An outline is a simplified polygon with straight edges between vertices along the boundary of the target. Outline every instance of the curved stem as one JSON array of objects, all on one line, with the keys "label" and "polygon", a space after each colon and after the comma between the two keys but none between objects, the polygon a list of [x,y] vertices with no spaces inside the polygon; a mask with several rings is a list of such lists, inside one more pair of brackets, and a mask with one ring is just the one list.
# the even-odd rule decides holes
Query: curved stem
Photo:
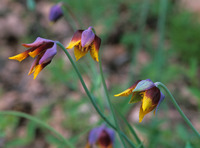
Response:
[{"label": "curved stem", "polygon": [[65,145],[71,147],[69,148],[73,148],[75,147],[58,132],[53,128],[47,124],[43,122],[35,117],[32,116],[25,113],[14,111],[0,111],[0,115],[9,115],[21,117],[25,118],[34,122],[47,129],[53,133],[61,140],[62,140],[62,141]]},{"label": "curved stem", "polygon": [[168,89],[164,84],[160,82],[156,82],[155,85],[158,87],[162,87],[167,93],[170,97],[171,100],[175,107],[178,111],[179,113],[188,125],[198,137],[199,138],[200,138],[200,134],[198,132],[195,128],[190,121],[183,112],[177,103],[175,99],[172,95],[170,91]]},{"label": "curved stem", "polygon": [[119,134],[120,129],[116,116],[112,105],[110,99],[108,92],[108,91],[105,81],[102,68],[102,62],[100,57],[99,59],[99,63],[100,73],[104,89],[106,96],[107,101],[109,105],[112,115],[113,116],[117,131],[121,141],[124,147],[126,148],[126,145],[123,138],[122,137],[120,133]]},{"label": "curved stem", "polygon": [[[69,59],[78,76],[84,89],[90,100],[95,109],[104,121],[111,127],[116,131],[117,131],[117,128],[108,120],[97,106],[93,97],[90,93],[79,71],[75,63],[70,55],[63,45],[59,42],[57,40],[57,45],[60,46],[60,47],[65,53]],[[132,147],[135,148],[135,146],[128,138],[124,133],[120,131],[119,133],[121,134]]]}]

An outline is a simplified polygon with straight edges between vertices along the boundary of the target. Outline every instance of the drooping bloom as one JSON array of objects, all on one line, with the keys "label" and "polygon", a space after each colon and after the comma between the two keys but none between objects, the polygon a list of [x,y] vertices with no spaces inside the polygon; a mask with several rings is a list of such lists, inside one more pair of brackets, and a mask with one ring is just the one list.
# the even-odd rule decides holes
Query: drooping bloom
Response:
[{"label": "drooping bloom", "polygon": [[87,53],[89,50],[92,57],[92,58],[98,62],[99,61],[98,57],[98,53],[101,42],[101,39],[96,35],[94,33],[92,29],[94,28],[92,27],[87,28],[89,29],[83,30],[77,30],[74,34],[69,44],[66,49],[70,49],[74,47],[74,51],[75,57],[77,61],[82,57],[87,54]]},{"label": "drooping bloom", "polygon": [[150,79],[145,79],[147,80],[140,80],[136,81],[133,85],[126,90],[121,93],[115,95],[116,97],[121,96],[127,96],[131,94],[133,94],[132,95],[131,99],[129,103],[135,103],[140,101],[142,102],[140,107],[139,118],[139,122],[141,122],[146,114],[154,110],[154,116],[157,111],[160,104],[163,100],[165,97],[163,93],[157,88],[156,84],[151,81]]},{"label": "drooping bloom", "polygon": [[59,3],[51,7],[49,15],[49,19],[51,22],[55,22],[60,18],[63,16],[63,12],[61,6],[62,8],[62,3]]},{"label": "drooping bloom", "polygon": [[29,75],[33,73],[34,79],[35,79],[42,69],[47,66],[51,62],[52,58],[56,55],[57,51],[56,42],[51,40],[46,39],[39,37],[32,43],[28,44],[21,44],[25,47],[29,47],[29,49],[24,52],[21,53],[11,57],[9,57],[9,59],[16,60],[20,62],[30,56],[33,58],[34,58],[34,62],[33,62],[28,74]]},{"label": "drooping bloom", "polygon": [[101,126],[94,128],[90,131],[87,144],[86,147],[87,148],[113,148],[114,143],[115,135],[114,131],[110,128],[108,128],[104,125],[101,125]]}]

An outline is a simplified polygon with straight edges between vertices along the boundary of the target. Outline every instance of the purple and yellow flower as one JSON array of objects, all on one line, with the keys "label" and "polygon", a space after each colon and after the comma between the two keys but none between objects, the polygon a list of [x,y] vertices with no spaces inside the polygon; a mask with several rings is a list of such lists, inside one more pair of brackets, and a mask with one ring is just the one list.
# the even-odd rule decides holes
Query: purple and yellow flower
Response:
[{"label": "purple and yellow flower", "polygon": [[61,6],[62,8],[62,3],[59,3],[51,7],[49,15],[49,19],[51,22],[55,22],[60,18],[63,16],[63,12]]},{"label": "purple and yellow flower", "polygon": [[98,55],[99,47],[100,49],[101,39],[96,35],[95,35],[92,29],[94,28],[92,27],[87,28],[89,29],[83,30],[77,30],[74,34],[69,44],[66,49],[70,49],[74,47],[74,51],[75,57],[77,61],[82,57],[86,55],[89,50],[92,57],[92,58],[98,62],[99,60]]},{"label": "purple and yellow flower", "polygon": [[151,81],[150,79],[145,79],[147,80],[140,80],[136,81],[133,85],[126,90],[120,93],[115,95],[116,97],[121,96],[127,96],[131,94],[132,94],[131,101],[130,99],[129,103],[135,103],[140,101],[142,102],[140,107],[139,118],[139,122],[141,122],[146,114],[154,110],[154,116],[157,111],[160,104],[163,100],[165,97],[163,93],[157,88],[156,84]]},{"label": "purple and yellow flower", "polygon": [[28,74],[29,75],[33,73],[34,79],[35,79],[42,69],[48,65],[51,61],[54,56],[56,55],[57,51],[56,42],[51,40],[46,39],[38,37],[33,43],[27,44],[21,44],[25,47],[29,47],[29,49],[24,52],[21,53],[11,57],[9,57],[9,59],[16,60],[20,62],[30,56],[33,58],[34,58],[34,62],[32,64]]},{"label": "purple and yellow flower", "polygon": [[94,128],[90,131],[87,144],[86,147],[87,148],[113,148],[114,143],[115,135],[114,131],[110,128],[108,128],[104,125],[101,125],[101,126]]}]

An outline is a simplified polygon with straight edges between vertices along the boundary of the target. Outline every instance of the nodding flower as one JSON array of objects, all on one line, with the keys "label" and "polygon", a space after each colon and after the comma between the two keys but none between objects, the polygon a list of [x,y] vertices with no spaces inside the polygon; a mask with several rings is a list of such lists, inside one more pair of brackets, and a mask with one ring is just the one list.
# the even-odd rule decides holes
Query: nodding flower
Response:
[{"label": "nodding flower", "polygon": [[151,81],[150,79],[145,79],[147,80],[140,80],[136,81],[133,85],[124,91],[120,93],[115,95],[116,97],[121,96],[127,96],[131,94],[133,94],[132,95],[131,99],[129,103],[135,103],[140,101],[142,102],[140,107],[139,118],[139,122],[141,122],[146,114],[154,110],[154,116],[157,111],[160,104],[163,100],[165,97],[163,93],[161,92],[159,88],[157,88],[156,84]]},{"label": "nodding flower", "polygon": [[42,69],[48,65],[56,54],[57,53],[57,49],[56,42],[51,40],[46,39],[39,37],[32,43],[28,44],[21,44],[25,47],[29,47],[29,49],[24,52],[21,53],[11,57],[9,57],[9,59],[16,60],[20,62],[30,56],[33,58],[34,58],[34,60],[29,71],[28,75],[32,74],[33,72],[34,79],[35,79]]},{"label": "nodding flower", "polygon": [[75,57],[77,61],[82,57],[86,55],[89,50],[93,59],[98,62],[99,60],[98,55],[99,47],[100,49],[101,39],[96,35],[95,35],[92,29],[94,28],[90,26],[88,29],[84,30],[77,30],[74,34],[70,42],[66,48],[66,49],[70,49],[74,47],[74,51]]},{"label": "nodding flower", "polygon": [[94,128],[90,131],[88,138],[88,140],[87,144],[85,148],[113,148],[114,143],[115,135],[114,131],[110,128],[108,128],[104,125],[101,125],[101,126]]},{"label": "nodding flower", "polygon": [[52,6],[50,10],[49,16],[49,20],[52,22],[55,22],[63,16],[62,3],[58,3],[58,4]]}]

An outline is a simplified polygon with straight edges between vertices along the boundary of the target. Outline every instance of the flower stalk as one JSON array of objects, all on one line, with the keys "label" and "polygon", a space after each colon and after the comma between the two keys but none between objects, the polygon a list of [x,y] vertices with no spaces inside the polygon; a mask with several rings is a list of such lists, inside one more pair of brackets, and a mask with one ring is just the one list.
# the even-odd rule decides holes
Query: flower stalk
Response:
[{"label": "flower stalk", "polygon": [[118,131],[118,130],[104,115],[101,111],[96,104],[94,99],[92,95],[90,93],[80,73],[75,63],[70,55],[63,45],[59,42],[57,40],[57,45],[63,50],[69,59],[78,76],[84,89],[90,100],[95,109],[104,121],[111,127],[116,131],[119,132],[132,147],[135,148],[135,146],[131,141],[122,131]]},{"label": "flower stalk", "polygon": [[175,107],[178,111],[179,113],[188,125],[198,137],[200,140],[200,134],[199,133],[195,128],[190,121],[183,112],[177,103],[175,99],[171,93],[168,89],[164,84],[160,82],[156,82],[155,84],[156,86],[164,89],[169,96],[170,99]]},{"label": "flower stalk", "polygon": [[116,116],[111,102],[110,99],[108,92],[108,91],[105,81],[104,74],[103,76],[102,63],[101,58],[99,58],[99,63],[100,73],[103,85],[103,86],[106,96],[107,101],[113,117],[117,130],[117,132],[124,147],[126,148],[126,144],[125,144],[124,140],[119,132],[120,130],[120,129]]}]

